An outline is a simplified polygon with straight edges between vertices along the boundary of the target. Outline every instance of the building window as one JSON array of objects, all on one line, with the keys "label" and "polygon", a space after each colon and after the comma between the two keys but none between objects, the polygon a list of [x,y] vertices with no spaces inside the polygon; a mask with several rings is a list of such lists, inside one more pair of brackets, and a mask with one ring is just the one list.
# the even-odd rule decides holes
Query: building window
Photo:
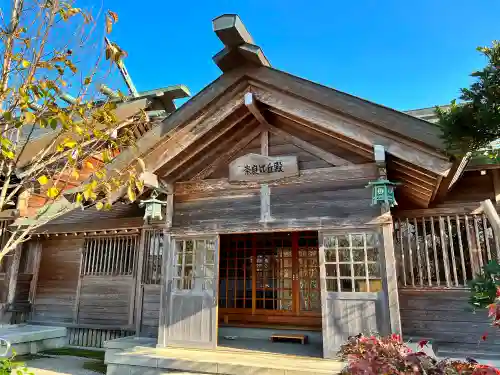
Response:
[{"label": "building window", "polygon": [[161,273],[164,244],[164,239],[163,230],[159,229],[146,229],[144,235],[145,236],[144,243],[143,281],[144,284],[157,285],[161,284]]},{"label": "building window", "polygon": [[214,291],[215,260],[216,242],[211,239],[192,239],[182,240],[175,240],[174,272],[173,281],[174,290]]},{"label": "building window", "polygon": [[92,275],[99,276],[122,276],[133,275],[135,268],[135,262],[138,238],[135,234],[134,236],[95,237],[86,239],[84,246],[84,255],[81,275],[86,276]]},{"label": "building window", "polygon": [[329,292],[377,292],[382,290],[379,247],[376,233],[353,233],[355,234],[335,235],[325,235],[323,242],[325,254],[326,287]]}]

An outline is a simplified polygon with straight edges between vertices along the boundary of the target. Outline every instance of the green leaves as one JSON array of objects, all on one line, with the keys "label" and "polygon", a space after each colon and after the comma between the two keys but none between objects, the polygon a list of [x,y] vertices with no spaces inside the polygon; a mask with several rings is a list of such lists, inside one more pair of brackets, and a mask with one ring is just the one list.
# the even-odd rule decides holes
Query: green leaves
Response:
[{"label": "green leaves", "polygon": [[441,127],[444,141],[449,152],[462,157],[467,152],[480,150],[485,153],[499,153],[491,147],[490,143],[500,138],[500,42],[494,40],[491,47],[477,47],[478,51],[485,55],[488,62],[484,68],[471,74],[475,81],[467,88],[462,88],[460,97],[461,103],[452,102],[447,110],[435,109],[439,120],[437,124]]},{"label": "green leaves", "polygon": [[14,151],[14,146],[11,141],[7,138],[0,135],[1,151],[3,156],[8,159],[12,160],[15,156]]},{"label": "green leaves", "polygon": [[473,308],[485,308],[495,301],[496,297],[497,289],[500,285],[500,264],[495,261],[491,261],[482,267],[481,271],[469,284],[469,286],[471,293],[469,300],[469,304],[473,306]]}]

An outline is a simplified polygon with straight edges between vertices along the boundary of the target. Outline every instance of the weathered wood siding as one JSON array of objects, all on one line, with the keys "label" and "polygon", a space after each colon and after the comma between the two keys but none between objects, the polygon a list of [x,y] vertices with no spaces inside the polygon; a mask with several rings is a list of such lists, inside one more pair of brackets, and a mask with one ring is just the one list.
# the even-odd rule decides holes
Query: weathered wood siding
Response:
[{"label": "weathered wood siding", "polygon": [[5,302],[7,298],[7,293],[8,289],[7,284],[8,286],[7,275],[6,273],[0,273],[0,303]]},{"label": "weathered wood siding", "polygon": [[227,179],[213,179],[191,182],[184,182],[176,184],[175,204],[173,226],[173,233],[253,232],[297,228],[314,230],[323,228],[346,227],[357,227],[370,224],[373,219],[379,216],[380,210],[375,206],[371,206],[371,189],[366,187],[369,181],[376,179],[376,169],[374,164],[362,164],[342,167],[312,169],[302,172],[299,177],[293,177],[269,183],[270,195],[270,220],[264,223],[261,222],[261,201],[260,184],[252,182],[240,183],[229,183]]},{"label": "weathered wood siding", "polygon": [[297,219],[305,223],[317,223],[323,225],[362,225],[378,214],[379,208],[371,206],[371,190],[366,188],[368,180],[361,179],[352,181],[349,185],[327,182],[323,184],[275,187],[271,189],[271,216],[278,221],[290,221],[290,226],[295,226],[293,221]]},{"label": "weathered wood siding", "polygon": [[160,303],[160,285],[144,285],[143,297],[142,306],[143,306],[142,313],[141,332],[141,336],[156,337],[158,334],[159,317]]},{"label": "weathered wood siding", "polygon": [[207,198],[195,199],[184,202],[176,202],[175,206],[173,226],[187,230],[196,228],[201,231],[207,231],[211,228],[237,228],[255,223],[260,217],[260,199],[259,190],[254,190],[243,192],[237,196],[233,196],[230,191],[221,192],[220,196]]},{"label": "weathered wood siding", "polygon": [[29,296],[30,288],[32,277],[32,273],[20,273],[17,278],[16,289],[14,299],[14,304],[27,304],[29,301]]},{"label": "weathered wood siding", "polygon": [[[467,302],[470,292],[457,290],[444,290],[438,291],[428,290],[424,291],[400,289],[400,304],[403,333],[407,338],[412,336],[432,339],[440,343],[449,343],[455,345],[468,346],[476,350],[487,351],[500,351],[500,333],[498,329],[493,327],[487,317],[487,311],[472,312]],[[481,338],[486,332],[488,336],[487,341],[481,346]]]},{"label": "weathered wood siding", "polygon": [[40,264],[35,300],[33,306],[32,320],[48,322],[65,322],[69,323],[73,321],[76,304],[76,294],[79,276],[80,262],[84,242],[83,239],[78,238],[74,239],[58,239],[42,241],[42,256]]},{"label": "weathered wood siding", "polygon": [[80,298],[77,323],[82,324],[93,324],[101,326],[110,325],[116,327],[128,326],[132,289],[134,285],[132,276],[83,276],[81,284]]}]

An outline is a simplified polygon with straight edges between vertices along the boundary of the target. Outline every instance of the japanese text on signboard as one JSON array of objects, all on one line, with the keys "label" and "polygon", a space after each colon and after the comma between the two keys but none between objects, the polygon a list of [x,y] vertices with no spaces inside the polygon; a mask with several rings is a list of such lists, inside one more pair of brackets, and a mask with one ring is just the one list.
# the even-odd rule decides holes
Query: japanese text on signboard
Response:
[{"label": "japanese text on signboard", "polygon": [[284,172],[283,168],[283,164],[281,161],[277,161],[273,163],[263,164],[254,164],[250,165],[248,164],[244,165],[244,171],[245,175],[253,175],[264,174],[269,173]]}]

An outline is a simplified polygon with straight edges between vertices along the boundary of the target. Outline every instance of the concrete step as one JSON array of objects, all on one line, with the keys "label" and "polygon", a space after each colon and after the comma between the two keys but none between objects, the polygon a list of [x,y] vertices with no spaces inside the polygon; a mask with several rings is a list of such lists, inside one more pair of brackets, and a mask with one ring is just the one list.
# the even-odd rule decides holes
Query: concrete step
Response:
[{"label": "concrete step", "polygon": [[122,374],[133,375],[143,374],[146,366],[149,374],[162,374],[170,370],[209,374],[243,375],[241,374],[264,375],[332,375],[339,374],[345,364],[339,361],[316,358],[277,354],[235,349],[200,350],[180,348],[146,348],[136,347],[134,350],[111,354],[105,358],[108,365],[108,375]]}]

